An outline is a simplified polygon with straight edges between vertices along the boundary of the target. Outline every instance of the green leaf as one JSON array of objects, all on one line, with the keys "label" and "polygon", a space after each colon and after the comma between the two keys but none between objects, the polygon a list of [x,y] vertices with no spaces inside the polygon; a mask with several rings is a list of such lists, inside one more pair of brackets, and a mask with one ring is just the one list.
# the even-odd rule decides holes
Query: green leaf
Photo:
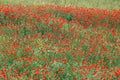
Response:
[{"label": "green leaf", "polygon": [[72,46],[73,46],[77,43],[74,41],[71,43],[69,44]]}]

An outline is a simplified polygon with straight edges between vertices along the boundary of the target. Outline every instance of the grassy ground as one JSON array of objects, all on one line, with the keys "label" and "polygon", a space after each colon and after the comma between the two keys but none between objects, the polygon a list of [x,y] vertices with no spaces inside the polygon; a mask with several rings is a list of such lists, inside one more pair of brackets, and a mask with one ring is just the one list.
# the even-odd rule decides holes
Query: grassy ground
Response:
[{"label": "grassy ground", "polygon": [[66,5],[80,6],[85,7],[83,6],[87,7],[102,8],[109,8],[110,9],[115,8],[119,9],[120,7],[120,1],[118,0],[0,0],[0,3],[5,3],[10,4],[8,3],[12,4],[16,4],[21,3],[25,5],[32,5],[30,4],[38,5],[51,3],[54,4],[58,4],[63,5],[68,4]]}]

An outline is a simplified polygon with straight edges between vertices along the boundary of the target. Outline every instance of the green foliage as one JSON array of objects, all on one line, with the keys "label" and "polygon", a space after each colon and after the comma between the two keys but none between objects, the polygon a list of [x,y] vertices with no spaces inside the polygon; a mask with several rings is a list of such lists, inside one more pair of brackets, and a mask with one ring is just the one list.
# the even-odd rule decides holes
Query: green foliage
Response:
[{"label": "green foliage", "polygon": [[72,15],[70,13],[66,13],[63,15],[63,19],[64,18],[69,21],[73,20],[72,19]]},{"label": "green foliage", "polygon": [[[20,2],[20,0],[2,0],[0,1],[1,3],[14,4],[19,4],[19,3],[26,5],[34,5],[49,4],[50,3],[60,5],[66,5],[81,6],[89,7],[102,8],[107,8],[111,9],[114,8],[118,8],[119,10],[120,6],[119,0],[114,0],[116,1],[110,0],[105,0],[107,1],[103,0],[84,0],[85,1],[81,0],[68,0],[70,1],[64,0],[58,0],[60,1],[56,0],[43,0],[45,1],[41,0],[33,0],[35,1],[31,0],[32,1],[27,0],[23,0]],[[90,2],[92,1],[92,3]]]}]

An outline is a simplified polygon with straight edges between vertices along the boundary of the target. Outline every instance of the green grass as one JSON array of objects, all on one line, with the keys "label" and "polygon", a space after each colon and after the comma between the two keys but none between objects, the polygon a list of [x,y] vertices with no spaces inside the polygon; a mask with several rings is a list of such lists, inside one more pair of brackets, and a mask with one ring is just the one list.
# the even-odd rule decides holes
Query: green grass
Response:
[{"label": "green grass", "polygon": [[37,5],[46,4],[53,3],[51,4],[65,5],[67,4],[68,5],[78,6],[87,7],[102,8],[107,8],[111,9],[115,8],[119,9],[120,7],[120,1],[118,0],[0,0],[0,3],[12,4],[16,4],[20,3],[24,5]]}]

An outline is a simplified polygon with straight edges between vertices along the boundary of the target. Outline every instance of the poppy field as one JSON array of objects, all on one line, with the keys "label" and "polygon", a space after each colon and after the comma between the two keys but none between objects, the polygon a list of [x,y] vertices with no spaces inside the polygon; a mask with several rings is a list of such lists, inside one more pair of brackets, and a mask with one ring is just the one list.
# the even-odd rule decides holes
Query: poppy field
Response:
[{"label": "poppy field", "polygon": [[39,5],[22,5],[20,4],[16,5],[4,4],[0,4],[0,80],[120,80],[120,9],[110,9],[94,8],[67,6],[49,4]]}]

